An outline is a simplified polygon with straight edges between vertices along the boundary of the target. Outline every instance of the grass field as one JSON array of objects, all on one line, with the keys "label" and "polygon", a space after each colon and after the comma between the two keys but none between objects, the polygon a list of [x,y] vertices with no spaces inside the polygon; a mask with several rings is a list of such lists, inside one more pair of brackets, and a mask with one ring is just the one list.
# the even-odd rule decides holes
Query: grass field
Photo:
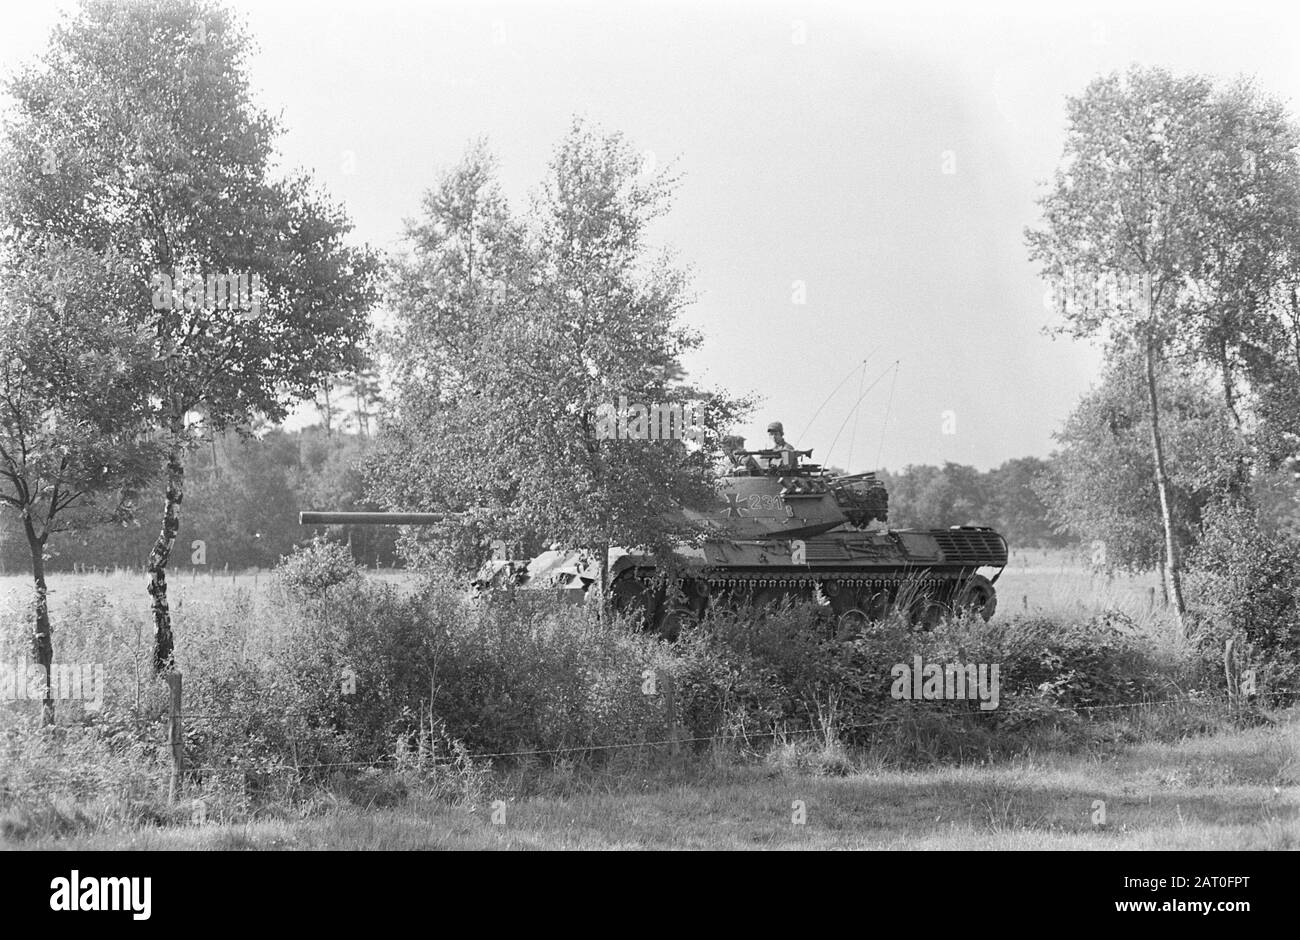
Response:
[{"label": "grass field", "polygon": [[[185,604],[201,604],[205,601],[235,591],[259,594],[269,583],[274,574],[266,570],[229,573],[185,566],[168,574],[168,583],[171,606],[179,619],[183,619]],[[146,592],[146,575],[120,569],[116,571],[76,573],[54,572],[47,575],[52,615],[56,630],[61,601],[83,588],[104,592],[117,603],[137,602],[143,618],[149,619],[149,598]],[[31,577],[26,574],[8,573],[0,577],[0,610],[6,610],[26,604],[31,594]],[[380,572],[368,571],[367,576],[398,584],[411,583],[413,576],[405,572],[386,569]]]},{"label": "grass field", "polygon": [[1026,550],[1013,552],[1008,567],[997,582],[999,610],[1006,614],[1024,612],[1060,615],[1090,613],[1108,609],[1120,609],[1139,622],[1167,622],[1158,575],[1154,573],[1108,576],[1091,570],[1074,554],[1062,551]]},{"label": "grass field", "polygon": [[[1293,716],[1287,724],[1170,744],[1146,744],[1092,757],[1049,756],[990,766],[949,767],[919,772],[863,771],[840,777],[813,776],[769,766],[740,766],[675,774],[666,771],[641,780],[575,782],[571,792],[508,802],[501,825],[492,823],[492,805],[453,805],[414,797],[398,808],[370,808],[350,804],[323,806],[313,818],[107,832],[90,837],[23,842],[23,847],[79,849],[791,849],[988,850],[1245,849],[1296,850],[1300,846],[1300,726]],[[793,822],[795,801],[802,801],[807,819],[801,826]],[[1105,804],[1105,825],[1094,825],[1098,799]]]},{"label": "grass field", "polygon": [[[817,762],[791,760],[779,748],[759,763],[699,757],[618,776],[585,767],[567,774],[563,762],[545,776],[545,785],[495,808],[485,797],[474,803],[450,803],[413,793],[385,807],[346,797],[317,799],[298,807],[270,807],[251,822],[116,828],[58,838],[23,831],[22,820],[0,820],[0,845],[25,848],[346,849],[710,848],[715,849],[1300,849],[1300,714],[1272,714],[1273,724],[1174,740],[1099,747],[1080,753],[1034,753],[1003,762],[902,770],[872,764],[871,754],[854,754],[843,775],[816,773]],[[1174,635],[1153,577],[1098,578],[1065,553],[1017,553],[998,584],[1001,617],[1022,613],[1074,616],[1119,608],[1152,634]],[[50,576],[57,650],[60,613],[81,588],[107,594],[125,611],[138,611],[139,636],[147,644],[150,628],[143,576],[123,572]],[[221,577],[181,571],[170,579],[179,636],[183,642],[186,612],[238,591],[258,605],[267,596],[268,572]],[[13,574],[0,580],[0,612],[20,619],[30,593],[27,579]],[[399,571],[369,575],[404,584],[413,579]],[[807,814],[803,825],[792,822],[798,800]],[[1105,803],[1105,825],[1094,823],[1099,800]],[[9,629],[9,655],[22,631]]]},{"label": "grass field", "polygon": [[[1107,576],[1091,572],[1075,554],[1063,551],[1027,550],[1014,552],[1008,566],[997,582],[999,612],[1004,613],[1080,614],[1118,608],[1139,621],[1165,622],[1158,579],[1155,574]],[[185,604],[197,604],[235,590],[258,594],[272,576],[269,571],[228,573],[207,568],[181,565],[169,575],[169,593],[176,618],[183,623]],[[137,602],[142,619],[148,621],[148,602],[144,575],[120,570],[115,572],[79,573],[52,572],[47,578],[56,631],[61,601],[83,587],[104,592],[119,603]],[[24,573],[0,574],[0,611],[21,610],[30,596],[30,577]],[[388,569],[367,572],[367,576],[399,585],[410,584],[415,578],[406,572]]]}]

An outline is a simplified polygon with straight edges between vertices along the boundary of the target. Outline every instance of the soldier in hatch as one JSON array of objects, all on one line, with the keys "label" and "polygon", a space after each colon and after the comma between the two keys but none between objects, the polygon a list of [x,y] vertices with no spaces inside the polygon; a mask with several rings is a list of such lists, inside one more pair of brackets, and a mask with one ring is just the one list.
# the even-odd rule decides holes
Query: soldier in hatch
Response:
[{"label": "soldier in hatch", "polygon": [[758,470],[762,469],[754,457],[745,453],[745,439],[737,435],[726,435],[722,441],[723,452],[730,465],[727,469],[733,472],[743,470]]},{"label": "soldier in hatch", "polygon": [[771,450],[780,451],[780,457],[768,458],[768,469],[783,468],[794,469],[798,467],[798,456],[796,452],[796,448],[785,439],[782,422],[777,421],[769,424],[767,430],[772,439]]}]

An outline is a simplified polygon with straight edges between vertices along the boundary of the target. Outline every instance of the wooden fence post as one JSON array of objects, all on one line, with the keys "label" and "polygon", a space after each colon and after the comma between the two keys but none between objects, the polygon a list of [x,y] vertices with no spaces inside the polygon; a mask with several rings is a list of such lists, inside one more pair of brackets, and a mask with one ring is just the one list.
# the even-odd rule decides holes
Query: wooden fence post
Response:
[{"label": "wooden fence post", "polygon": [[674,757],[678,756],[679,752],[675,680],[671,673],[661,670],[661,681],[664,691],[670,755]]},{"label": "wooden fence post", "polygon": [[165,676],[169,689],[169,738],[172,760],[172,768],[169,787],[169,802],[175,802],[179,796],[183,787],[184,761],[184,746],[182,700],[182,674],[178,671],[172,671]]},{"label": "wooden fence post", "polygon": [[1224,655],[1224,666],[1228,700],[1230,707],[1235,714],[1239,710],[1240,669],[1238,660],[1235,654],[1235,638],[1228,638],[1225,644]]}]

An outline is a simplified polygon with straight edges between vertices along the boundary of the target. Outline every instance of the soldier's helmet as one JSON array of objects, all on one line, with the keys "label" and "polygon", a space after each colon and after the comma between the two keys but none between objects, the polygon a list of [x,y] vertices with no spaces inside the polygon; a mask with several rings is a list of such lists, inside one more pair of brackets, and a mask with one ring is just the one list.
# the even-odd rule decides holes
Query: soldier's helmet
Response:
[{"label": "soldier's helmet", "polygon": [[783,433],[783,426],[781,422],[777,421],[769,424],[766,431],[770,434],[775,433]]}]

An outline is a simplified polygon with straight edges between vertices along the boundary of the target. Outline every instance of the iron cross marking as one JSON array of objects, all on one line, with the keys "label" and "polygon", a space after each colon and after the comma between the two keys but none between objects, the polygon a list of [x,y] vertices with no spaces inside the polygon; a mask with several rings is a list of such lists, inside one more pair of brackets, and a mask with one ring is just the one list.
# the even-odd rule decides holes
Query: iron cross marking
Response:
[{"label": "iron cross marking", "polygon": [[728,518],[740,518],[742,510],[738,501],[739,499],[738,494],[727,494],[726,498],[728,503],[727,510]]}]

